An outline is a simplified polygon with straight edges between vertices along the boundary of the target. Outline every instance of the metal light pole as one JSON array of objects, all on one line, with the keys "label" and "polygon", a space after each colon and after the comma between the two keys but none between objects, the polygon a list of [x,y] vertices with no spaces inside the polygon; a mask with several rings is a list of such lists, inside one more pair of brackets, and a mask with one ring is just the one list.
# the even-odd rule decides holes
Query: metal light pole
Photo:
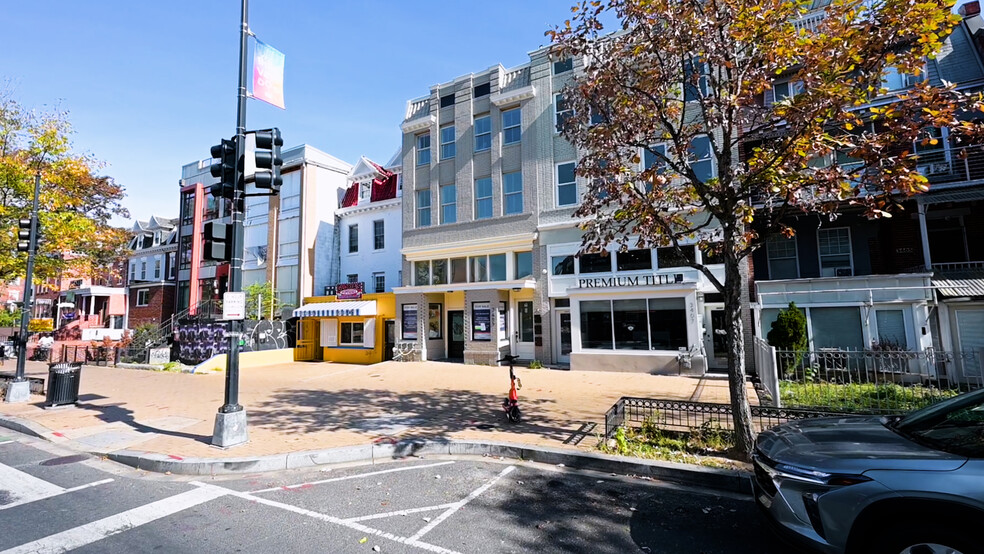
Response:
[{"label": "metal light pole", "polygon": [[[230,267],[227,292],[240,292],[242,283],[244,188],[243,169],[238,162],[245,154],[247,64],[248,10],[248,0],[242,0],[240,42],[237,124],[235,139],[236,146],[235,183],[231,214],[233,231],[230,243]],[[213,433],[212,446],[226,448],[245,443],[248,439],[246,412],[239,403],[239,344],[243,322],[233,319],[229,324],[229,345],[227,357],[224,403],[217,412]]]},{"label": "metal light pole", "polygon": [[27,336],[29,323],[33,309],[33,272],[38,240],[38,219],[41,176],[40,170],[36,174],[33,202],[31,214],[31,230],[23,298],[22,314],[19,338],[17,342],[17,359],[15,379],[8,384],[5,401],[9,403],[29,402],[30,392],[29,382],[24,375],[25,369]]}]

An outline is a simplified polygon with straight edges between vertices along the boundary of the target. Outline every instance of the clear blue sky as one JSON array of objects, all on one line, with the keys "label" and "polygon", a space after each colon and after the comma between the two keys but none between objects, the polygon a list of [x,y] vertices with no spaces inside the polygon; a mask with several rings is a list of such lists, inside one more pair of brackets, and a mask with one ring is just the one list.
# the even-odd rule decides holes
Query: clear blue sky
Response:
[{"label": "clear blue sky", "polygon": [[[108,164],[104,171],[127,189],[126,205],[134,218],[178,215],[178,182],[182,165],[208,156],[209,147],[235,131],[239,12],[240,0],[119,1],[35,0],[3,3],[0,30],[4,45],[0,84],[8,80],[14,98],[29,109],[67,108],[74,128],[73,149],[91,154]],[[246,128],[280,127],[287,147],[306,143],[353,164],[361,154],[384,164],[399,146],[406,100],[428,94],[429,86],[500,63],[509,67],[529,61],[525,53],[549,42],[543,31],[568,19],[573,0],[501,0],[491,3],[468,0],[250,0],[250,27],[259,39],[285,53],[285,112],[256,100],[248,100]]]}]

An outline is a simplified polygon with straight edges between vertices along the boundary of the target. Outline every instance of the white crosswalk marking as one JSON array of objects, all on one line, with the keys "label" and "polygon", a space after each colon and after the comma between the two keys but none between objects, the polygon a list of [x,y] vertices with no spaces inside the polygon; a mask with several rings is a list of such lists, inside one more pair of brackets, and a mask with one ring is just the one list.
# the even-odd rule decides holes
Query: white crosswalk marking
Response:
[{"label": "white crosswalk marking", "polygon": [[63,488],[6,465],[0,463],[0,489],[8,492],[12,502],[22,503],[49,496],[63,492]]},{"label": "white crosswalk marking", "polygon": [[225,495],[226,491],[217,487],[197,487],[192,490],[173,496],[59,533],[4,551],[0,554],[33,554],[62,553],[103,539],[116,534],[148,523],[207,502]]}]

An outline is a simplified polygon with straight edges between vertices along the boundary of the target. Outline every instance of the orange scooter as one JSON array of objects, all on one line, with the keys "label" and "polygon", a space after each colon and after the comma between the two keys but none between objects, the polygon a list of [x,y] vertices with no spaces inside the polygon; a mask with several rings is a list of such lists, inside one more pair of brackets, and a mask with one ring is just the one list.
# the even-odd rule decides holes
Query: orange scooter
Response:
[{"label": "orange scooter", "polygon": [[521,413],[518,404],[518,392],[522,387],[521,380],[515,376],[513,366],[518,357],[513,355],[504,355],[503,359],[498,360],[499,364],[506,361],[509,365],[511,386],[508,397],[503,401],[502,406],[508,420],[513,423],[518,423],[521,418]]}]

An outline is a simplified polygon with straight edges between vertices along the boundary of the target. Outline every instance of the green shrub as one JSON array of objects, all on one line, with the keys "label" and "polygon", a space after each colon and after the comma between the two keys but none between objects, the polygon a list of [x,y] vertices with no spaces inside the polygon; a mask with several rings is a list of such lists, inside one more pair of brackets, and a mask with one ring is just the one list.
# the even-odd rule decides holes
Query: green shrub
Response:
[{"label": "green shrub", "polygon": [[529,364],[529,369],[542,369],[543,365],[541,361],[537,360],[532,360]]},{"label": "green shrub", "polygon": [[782,362],[786,367],[780,368],[784,374],[794,372],[799,366],[808,347],[807,320],[804,312],[796,306],[794,302],[790,302],[789,306],[779,312],[776,319],[772,324],[767,336],[769,344],[779,350],[785,350],[795,352],[795,356],[791,359],[784,358]]}]

